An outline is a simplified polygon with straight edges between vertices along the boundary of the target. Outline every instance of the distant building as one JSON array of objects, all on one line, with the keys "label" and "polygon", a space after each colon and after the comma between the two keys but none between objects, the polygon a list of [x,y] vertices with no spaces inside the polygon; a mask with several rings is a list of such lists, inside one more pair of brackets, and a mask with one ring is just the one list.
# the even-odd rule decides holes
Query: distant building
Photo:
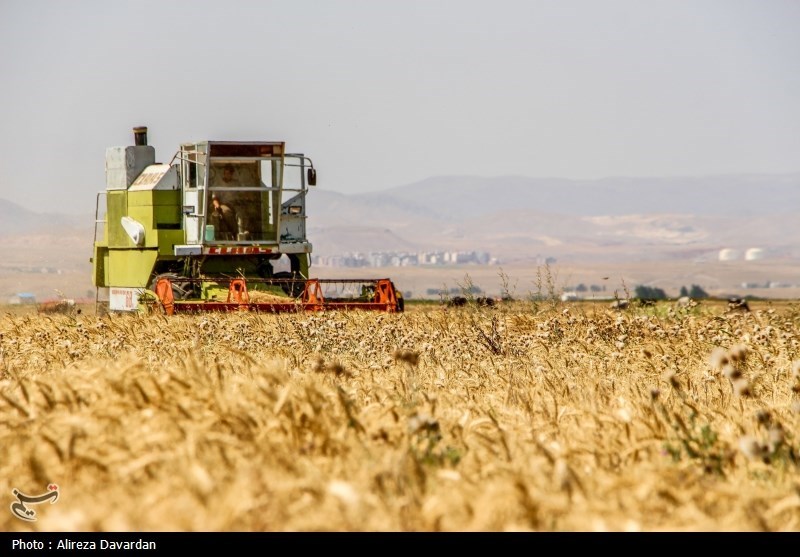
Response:
[{"label": "distant building", "polygon": [[745,260],[750,261],[759,260],[764,258],[765,254],[764,250],[761,248],[749,248],[745,253]]},{"label": "distant building", "polygon": [[490,253],[473,251],[467,252],[434,251],[428,252],[389,252],[350,253],[322,256],[314,254],[311,258],[312,265],[322,265],[336,267],[384,267],[388,266],[403,267],[425,265],[440,265],[449,264],[453,265],[476,264],[484,265],[489,264],[499,264],[499,260],[491,257]]},{"label": "distant building", "polygon": [[719,261],[732,261],[737,259],[741,256],[738,250],[729,248],[721,249],[718,256]]}]

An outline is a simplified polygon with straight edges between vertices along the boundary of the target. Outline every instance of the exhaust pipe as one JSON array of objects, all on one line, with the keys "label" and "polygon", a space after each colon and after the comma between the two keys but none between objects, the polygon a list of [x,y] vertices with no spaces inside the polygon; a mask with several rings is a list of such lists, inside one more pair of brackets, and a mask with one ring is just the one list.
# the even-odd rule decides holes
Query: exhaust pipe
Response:
[{"label": "exhaust pipe", "polygon": [[139,126],[133,128],[135,143],[136,146],[147,146],[147,126]]}]

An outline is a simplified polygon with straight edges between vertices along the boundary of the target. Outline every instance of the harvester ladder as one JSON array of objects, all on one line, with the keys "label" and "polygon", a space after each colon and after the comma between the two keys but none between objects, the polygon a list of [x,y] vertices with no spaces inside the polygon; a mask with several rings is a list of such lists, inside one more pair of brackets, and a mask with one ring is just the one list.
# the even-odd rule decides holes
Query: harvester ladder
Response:
[{"label": "harvester ladder", "polygon": [[[93,240],[93,250],[95,245],[97,242],[98,225],[101,224],[105,225],[107,223],[107,219],[104,214],[104,218],[100,219],[100,199],[102,195],[106,195],[107,191],[99,191],[96,196],[96,201],[94,225]],[[95,299],[95,313],[97,314],[99,310],[100,298],[99,294],[100,290],[100,286],[96,286]],[[94,253],[92,255],[94,258]]]}]

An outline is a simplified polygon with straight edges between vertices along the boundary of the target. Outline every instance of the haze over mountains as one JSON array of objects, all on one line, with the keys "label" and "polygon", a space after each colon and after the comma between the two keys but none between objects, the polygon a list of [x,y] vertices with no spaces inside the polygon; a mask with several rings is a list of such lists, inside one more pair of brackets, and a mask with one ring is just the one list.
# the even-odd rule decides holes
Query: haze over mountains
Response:
[{"label": "haze over mountains", "polygon": [[308,195],[309,233],[318,253],[372,250],[377,235],[385,242],[384,250],[425,249],[481,250],[516,260],[539,255],[635,258],[672,257],[676,251],[697,252],[732,247],[744,249],[754,247],[794,253],[800,241],[800,174],[788,175],[755,175],[672,178],[613,178],[591,181],[513,177],[439,177],[374,193],[344,196],[319,187]]},{"label": "haze over mountains", "polygon": [[[82,228],[87,225],[87,219],[83,216],[46,213],[39,213],[7,200],[0,198],[0,237],[15,236],[40,233],[56,233],[60,230]],[[89,224],[93,226],[94,215],[90,215]]]},{"label": "haze over mountains", "polygon": [[489,178],[473,177],[439,177],[374,193],[351,196],[358,198],[390,198],[413,205],[430,207],[440,216],[471,217],[504,211],[510,208],[536,210],[543,213],[567,214],[576,216],[621,215],[636,213],[670,213],[725,216],[750,216],[783,212],[788,207],[800,208],[800,174],[790,175],[746,175],[670,178],[608,178],[600,180],[573,180],[549,178],[530,178],[513,176]]},{"label": "haze over mountains", "polygon": [[[510,177],[438,177],[373,193],[346,195],[335,192],[320,175],[320,185],[310,189],[307,201],[307,235],[314,247],[314,255],[325,257],[357,253],[413,253],[437,251],[486,252],[505,268],[534,269],[544,260],[556,260],[560,266],[567,266],[575,280],[595,281],[600,268],[604,275],[627,275],[627,282],[677,286],[694,283],[729,290],[745,282],[766,283],[777,280],[794,284],[800,262],[800,174],[663,178],[613,178],[591,181]],[[31,291],[42,297],[56,291],[81,298],[91,293],[91,257],[95,214],[77,215],[43,214],[0,199],[0,299],[19,291]],[[469,266],[379,269],[364,270],[399,277],[417,293],[456,279],[466,273],[482,273],[489,289],[497,267],[465,269]],[[760,248],[765,261],[755,266],[743,260],[734,267],[718,262],[719,251],[728,247],[743,253],[753,247]],[[316,271],[324,276],[352,276],[353,270],[322,267]]]},{"label": "haze over mountains", "polygon": [[[311,189],[307,199],[308,234],[317,255],[335,255],[349,252],[445,250],[485,251],[501,258],[518,260],[540,256],[623,258],[673,257],[676,252],[696,253],[728,247],[737,248],[759,247],[786,255],[796,255],[800,240],[800,175],[743,175],[673,178],[609,178],[601,180],[569,180],[510,176],[502,177],[444,176],[372,193],[344,195],[327,188],[321,174],[320,185]],[[0,237],[86,234],[90,246],[95,215],[41,214],[0,198]]]}]

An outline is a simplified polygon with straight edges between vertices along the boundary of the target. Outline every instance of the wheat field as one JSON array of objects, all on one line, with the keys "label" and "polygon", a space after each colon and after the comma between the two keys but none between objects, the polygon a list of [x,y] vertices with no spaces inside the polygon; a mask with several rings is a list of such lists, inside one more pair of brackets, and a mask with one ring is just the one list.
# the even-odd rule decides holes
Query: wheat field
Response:
[{"label": "wheat field", "polygon": [[[0,491],[5,496],[0,525],[4,531],[385,531],[408,532],[435,531],[800,531],[800,306],[792,303],[731,313],[720,307],[663,305],[613,310],[608,307],[519,302],[495,307],[412,307],[402,314],[357,313],[158,315],[45,315],[4,313],[0,318]],[[9,511],[13,490],[40,494],[50,483],[58,484],[59,500],[36,507],[37,521],[23,522]]]}]

